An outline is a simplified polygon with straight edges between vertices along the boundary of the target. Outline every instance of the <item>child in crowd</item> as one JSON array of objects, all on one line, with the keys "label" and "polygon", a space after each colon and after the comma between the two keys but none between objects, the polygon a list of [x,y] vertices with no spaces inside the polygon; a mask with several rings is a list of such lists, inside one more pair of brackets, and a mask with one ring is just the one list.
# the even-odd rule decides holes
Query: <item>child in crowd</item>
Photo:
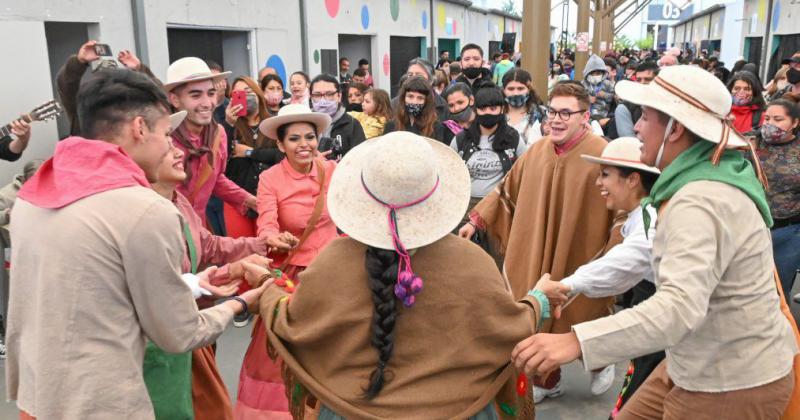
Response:
[{"label": "child in crowd", "polygon": [[389,94],[385,90],[372,88],[365,92],[362,104],[363,112],[353,111],[348,113],[361,124],[367,139],[383,135],[385,122],[391,118],[391,106]]}]

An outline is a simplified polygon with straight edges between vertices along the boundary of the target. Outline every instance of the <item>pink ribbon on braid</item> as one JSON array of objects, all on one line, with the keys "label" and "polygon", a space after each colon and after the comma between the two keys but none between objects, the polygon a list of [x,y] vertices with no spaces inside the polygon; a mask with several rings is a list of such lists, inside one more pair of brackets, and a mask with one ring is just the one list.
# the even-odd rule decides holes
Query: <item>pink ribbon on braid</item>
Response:
[{"label": "pink ribbon on braid", "polygon": [[397,221],[396,211],[400,209],[411,207],[425,201],[432,196],[437,189],[440,181],[438,176],[435,184],[431,190],[423,196],[410,202],[401,204],[389,203],[379,198],[371,192],[364,180],[363,171],[361,177],[361,183],[366,193],[374,200],[385,207],[389,209],[388,216],[388,223],[393,242],[393,246],[400,259],[398,266],[398,280],[395,286],[394,291],[396,297],[402,300],[405,307],[409,307],[413,306],[416,300],[416,295],[420,293],[423,287],[423,280],[413,272],[410,256],[407,250],[401,241]]}]

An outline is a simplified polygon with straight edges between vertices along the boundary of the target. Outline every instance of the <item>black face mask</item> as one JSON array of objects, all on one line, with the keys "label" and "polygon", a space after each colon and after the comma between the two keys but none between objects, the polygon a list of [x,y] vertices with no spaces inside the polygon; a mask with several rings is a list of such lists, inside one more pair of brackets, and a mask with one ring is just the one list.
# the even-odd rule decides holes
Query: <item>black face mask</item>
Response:
[{"label": "black face mask", "polygon": [[486,114],[480,115],[476,115],[476,120],[482,127],[487,128],[491,128],[499,124],[502,120],[507,117],[503,114]]},{"label": "black face mask", "polygon": [[363,112],[363,108],[362,104],[353,103],[348,105],[348,111]]},{"label": "black face mask", "polygon": [[472,113],[472,111],[471,107],[467,106],[467,107],[460,111],[455,113],[451,113],[450,116],[451,119],[458,122],[464,122],[468,121]]},{"label": "black face mask", "polygon": [[471,67],[467,68],[464,68],[462,71],[466,78],[471,79],[475,79],[481,76],[482,70],[481,68]]},{"label": "black face mask", "polygon": [[791,84],[795,84],[800,83],[800,70],[790,67],[787,72],[786,74],[787,82]]}]

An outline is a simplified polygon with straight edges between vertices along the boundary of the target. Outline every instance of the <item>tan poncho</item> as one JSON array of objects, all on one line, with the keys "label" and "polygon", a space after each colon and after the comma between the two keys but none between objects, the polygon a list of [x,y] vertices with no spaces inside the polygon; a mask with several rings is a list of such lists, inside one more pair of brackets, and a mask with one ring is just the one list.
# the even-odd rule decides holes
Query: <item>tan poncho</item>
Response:
[{"label": "tan poncho", "polygon": [[413,269],[424,279],[424,288],[413,307],[405,308],[399,303],[399,314],[394,333],[394,353],[387,366],[389,380],[379,395],[372,400],[363,398],[370,372],[377,366],[378,353],[370,344],[373,304],[365,266],[366,246],[348,238],[338,239],[329,244],[299,277],[300,285],[287,303],[284,291],[274,285],[267,289],[261,299],[261,313],[268,327],[269,345],[285,362],[295,379],[334,412],[349,419],[467,419],[493,402],[504,403],[515,410],[516,418],[533,418],[529,385],[527,396],[519,397],[513,392],[516,376],[509,357],[516,344],[534,333],[539,313],[537,301],[528,297],[519,302],[515,301],[491,258],[475,245],[452,234],[434,243],[419,249],[412,257]]},{"label": "tan poncho", "polygon": [[[562,155],[556,155],[552,142],[546,137],[535,144],[516,162],[508,174],[495,190],[481,201],[473,210],[491,238],[498,242],[505,255],[504,270],[516,298],[520,298],[533,288],[541,275],[549,273],[556,282],[569,275],[606,248],[613,215],[608,211],[595,183],[600,171],[599,165],[585,162],[580,154],[599,156],[607,143],[603,138],[587,132],[577,145]],[[565,309],[560,319],[555,321],[552,326],[546,325],[541,331],[568,332],[573,324],[591,320],[610,314],[613,298],[593,299],[580,296]]]}]

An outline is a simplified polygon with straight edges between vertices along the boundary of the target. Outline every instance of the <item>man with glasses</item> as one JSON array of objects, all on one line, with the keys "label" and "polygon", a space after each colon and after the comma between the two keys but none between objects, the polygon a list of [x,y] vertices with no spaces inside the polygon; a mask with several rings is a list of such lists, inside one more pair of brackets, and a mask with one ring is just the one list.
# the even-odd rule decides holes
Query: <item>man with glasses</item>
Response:
[{"label": "man with glasses", "polygon": [[[578,82],[560,82],[552,89],[547,115],[551,130],[550,135],[535,144],[516,162],[503,181],[472,210],[470,222],[459,230],[460,237],[470,238],[480,228],[499,244],[505,256],[504,270],[516,300],[524,297],[544,274],[550,274],[552,280],[558,281],[572,274],[576,269],[616,243],[608,240],[613,214],[606,209],[604,197],[596,193],[595,183],[600,171],[599,166],[583,160],[580,155],[599,156],[607,143],[603,138],[593,134],[588,126],[590,101],[588,93]],[[545,323],[540,332],[568,332],[573,324],[595,319],[610,314],[613,298],[593,299],[579,295],[563,312],[559,319]],[[547,397],[556,397],[564,394],[560,384],[560,370],[556,371],[547,378],[535,377],[534,401],[539,402]],[[592,376],[592,392],[598,395],[607,391],[613,382],[614,366],[610,366]]]},{"label": "man with glasses", "polygon": [[[634,129],[634,125],[641,115],[641,107],[627,101],[621,101],[617,106],[614,112],[614,118],[610,121],[606,132],[609,138],[614,139],[621,137],[635,137]],[[649,84],[658,75],[659,69],[658,65],[652,61],[645,61],[637,66],[635,72],[635,81],[642,84]]]},{"label": "man with glasses", "polygon": [[346,109],[341,104],[340,84],[336,78],[327,74],[321,74],[313,79],[310,86],[312,107],[314,111],[327,114],[332,118],[332,123],[324,133],[318,133],[320,141],[319,150],[323,152],[331,150],[330,159],[337,159],[343,156],[351,149],[367,139],[359,122],[346,113]]}]

